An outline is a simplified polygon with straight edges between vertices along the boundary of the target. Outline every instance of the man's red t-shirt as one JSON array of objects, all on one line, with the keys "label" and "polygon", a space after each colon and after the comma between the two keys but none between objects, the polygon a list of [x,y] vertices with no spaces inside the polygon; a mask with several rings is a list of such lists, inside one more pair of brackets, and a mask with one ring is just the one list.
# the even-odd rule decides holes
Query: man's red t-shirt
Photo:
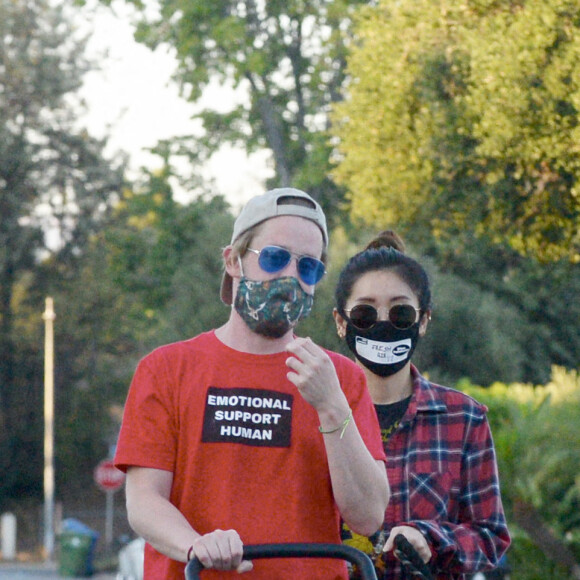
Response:
[{"label": "man's red t-shirt", "polygon": [[[171,471],[174,475],[171,500],[200,534],[219,529],[236,529],[245,544],[289,542],[323,542],[340,543],[340,517],[333,498],[324,444],[316,411],[301,396],[287,377],[286,352],[269,355],[255,355],[236,351],[224,345],[211,331],[189,340],[158,348],[140,362],[130,388],[115,458],[116,465],[125,471],[131,465]],[[377,420],[361,369],[346,357],[327,351],[333,362],[362,437],[374,458],[385,461]],[[347,578],[345,562],[329,559],[255,560],[253,571],[241,576],[249,580],[316,579],[324,580]],[[183,579],[184,564],[169,559],[146,546],[145,579]],[[204,579],[238,577],[237,573],[204,571]]]}]

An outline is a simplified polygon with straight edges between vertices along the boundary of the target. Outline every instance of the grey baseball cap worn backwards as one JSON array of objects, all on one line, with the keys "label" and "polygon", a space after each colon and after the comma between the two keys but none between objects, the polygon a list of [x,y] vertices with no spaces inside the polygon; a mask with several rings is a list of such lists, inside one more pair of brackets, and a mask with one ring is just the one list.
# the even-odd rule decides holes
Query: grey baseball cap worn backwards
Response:
[{"label": "grey baseball cap worn backwards", "polygon": [[[321,207],[311,196],[300,190],[292,188],[278,188],[252,198],[244,207],[235,222],[231,241],[231,245],[246,231],[264,221],[279,216],[296,216],[311,220],[319,227],[323,235],[324,247],[328,246],[328,236],[325,216]],[[224,271],[221,287],[221,299],[226,305],[231,305],[233,300],[232,289],[232,277]]]}]

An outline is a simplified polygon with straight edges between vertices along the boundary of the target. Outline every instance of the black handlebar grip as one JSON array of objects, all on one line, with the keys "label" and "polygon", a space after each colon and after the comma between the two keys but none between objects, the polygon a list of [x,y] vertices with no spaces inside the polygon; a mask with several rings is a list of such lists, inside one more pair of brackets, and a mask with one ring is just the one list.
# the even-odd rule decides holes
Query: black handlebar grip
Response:
[{"label": "black handlebar grip", "polygon": [[396,534],[394,541],[394,552],[396,557],[400,560],[403,565],[414,577],[421,578],[425,580],[433,580],[433,576],[429,568],[422,559],[412,545],[403,534]]},{"label": "black handlebar grip", "polygon": [[[347,545],[324,543],[283,543],[276,544],[245,545],[243,549],[243,559],[248,560],[267,558],[329,558],[346,560],[356,565],[362,575],[363,580],[378,580],[373,563],[367,555],[359,550]],[[185,580],[199,580],[200,574],[204,567],[196,557],[187,563],[185,570]]]}]

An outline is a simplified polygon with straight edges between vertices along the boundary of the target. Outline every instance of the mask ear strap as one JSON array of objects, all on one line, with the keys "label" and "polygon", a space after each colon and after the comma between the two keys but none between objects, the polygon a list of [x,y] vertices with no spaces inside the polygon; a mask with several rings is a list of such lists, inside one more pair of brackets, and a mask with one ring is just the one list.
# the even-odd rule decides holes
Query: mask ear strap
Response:
[{"label": "mask ear strap", "polygon": [[241,276],[242,278],[245,277],[243,270],[243,266],[242,263],[241,258],[238,254],[237,258],[240,270]]}]

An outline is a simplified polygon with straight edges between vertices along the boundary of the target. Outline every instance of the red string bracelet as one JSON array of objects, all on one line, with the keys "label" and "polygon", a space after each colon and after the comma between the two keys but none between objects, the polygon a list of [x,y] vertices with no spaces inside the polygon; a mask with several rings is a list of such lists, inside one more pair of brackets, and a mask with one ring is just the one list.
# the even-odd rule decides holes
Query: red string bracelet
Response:
[{"label": "red string bracelet", "polygon": [[193,549],[193,545],[188,549],[187,556],[187,561],[189,562],[191,560]]}]

